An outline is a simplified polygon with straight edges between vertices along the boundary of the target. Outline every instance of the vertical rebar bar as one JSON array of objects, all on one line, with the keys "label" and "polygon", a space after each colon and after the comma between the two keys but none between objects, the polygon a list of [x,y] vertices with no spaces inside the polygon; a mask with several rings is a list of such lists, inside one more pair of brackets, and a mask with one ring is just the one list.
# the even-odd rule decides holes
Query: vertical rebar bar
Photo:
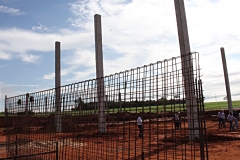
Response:
[{"label": "vertical rebar bar", "polygon": [[[16,143],[15,146],[15,156],[18,156],[18,136],[16,134],[15,143]],[[16,157],[16,159],[17,159],[17,158]]]},{"label": "vertical rebar bar", "polygon": [[58,160],[59,159],[58,154],[59,150],[58,149],[58,140],[56,143],[56,160]]}]

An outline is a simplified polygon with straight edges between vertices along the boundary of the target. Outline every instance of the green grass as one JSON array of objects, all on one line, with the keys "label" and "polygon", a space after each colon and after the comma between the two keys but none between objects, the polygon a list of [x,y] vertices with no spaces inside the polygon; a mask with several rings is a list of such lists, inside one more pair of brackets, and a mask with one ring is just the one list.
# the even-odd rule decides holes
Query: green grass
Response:
[{"label": "green grass", "polygon": [[0,112],[0,117],[5,116],[5,112]]},{"label": "green grass", "polygon": [[[124,111],[132,113],[136,113],[145,112],[145,113],[150,112],[156,113],[158,110],[158,113],[164,111],[164,106],[144,106],[146,107],[141,107],[135,108],[137,107],[127,108],[122,108],[122,111]],[[228,109],[228,105],[227,101],[224,101],[220,102],[205,102],[204,105],[205,110],[218,110],[223,109],[227,110]],[[183,111],[182,104],[177,104],[174,106],[175,105],[166,105],[166,111],[175,111],[177,112],[181,108]],[[240,101],[232,101],[232,105],[234,109],[236,109],[240,108]],[[79,111],[65,111],[64,115],[79,115]],[[82,111],[82,115],[86,115],[93,114],[94,112],[94,110],[88,110],[86,111]],[[119,112],[119,109],[117,108],[113,109],[109,109],[109,113],[115,113]],[[45,116],[45,113],[35,113],[35,115],[40,116]],[[5,115],[4,112],[0,112],[0,117],[2,117]],[[51,114],[53,113],[47,113],[47,116]],[[174,109],[175,106],[175,110]]]},{"label": "green grass", "polygon": [[[224,109],[228,109],[228,102],[226,101],[222,101],[224,102],[208,102],[204,103],[204,106],[205,110],[217,110]],[[240,107],[240,101],[232,101],[232,105],[234,109],[236,109]]]},{"label": "green grass", "polygon": [[[123,107],[122,111],[125,111],[133,113],[148,112],[152,112],[154,113],[159,112],[163,112],[164,110],[169,111],[173,111],[174,107],[173,105],[167,105],[165,106],[162,105],[158,106],[149,106],[141,107],[135,108],[137,107],[130,108],[126,108],[124,109]],[[176,110],[174,111],[180,111],[180,109],[179,105],[176,105],[175,108]],[[115,111],[115,113],[118,112],[118,109],[115,109],[114,113]]]}]

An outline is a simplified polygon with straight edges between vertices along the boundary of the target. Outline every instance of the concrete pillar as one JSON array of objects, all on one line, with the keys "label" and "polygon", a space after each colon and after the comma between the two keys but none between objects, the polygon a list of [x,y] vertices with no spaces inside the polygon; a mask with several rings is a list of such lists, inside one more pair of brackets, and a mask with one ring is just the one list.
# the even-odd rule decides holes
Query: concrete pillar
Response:
[{"label": "concrete pillar", "polygon": [[105,105],[104,98],[105,100],[104,78],[103,65],[103,61],[102,42],[102,38],[101,19],[101,15],[95,14],[94,17],[95,38],[95,46],[96,64],[96,70],[97,86],[97,90],[98,108],[98,131],[101,133],[105,133],[106,131],[106,122],[105,109]]},{"label": "concrete pillar", "polygon": [[224,75],[225,81],[226,90],[227,94],[228,106],[229,112],[233,113],[232,101],[231,97],[231,93],[230,89],[229,80],[227,66],[225,54],[225,51],[223,47],[220,48],[221,52],[222,60]]},{"label": "concrete pillar", "polygon": [[61,71],[60,64],[60,42],[55,42],[55,118],[56,128],[56,132],[61,132],[61,101],[60,97],[61,93],[61,78],[60,69]]},{"label": "concrete pillar", "polygon": [[188,34],[187,23],[185,9],[183,0],[174,0],[176,15],[178,31],[179,44],[180,48],[180,52],[182,56],[182,68],[184,83],[185,92],[186,104],[188,122],[189,132],[189,140],[193,140],[195,138],[199,138],[199,129],[198,114],[197,103],[195,95],[194,96],[195,88],[194,84],[193,65],[190,56],[186,56],[186,54],[190,53],[190,46]]}]

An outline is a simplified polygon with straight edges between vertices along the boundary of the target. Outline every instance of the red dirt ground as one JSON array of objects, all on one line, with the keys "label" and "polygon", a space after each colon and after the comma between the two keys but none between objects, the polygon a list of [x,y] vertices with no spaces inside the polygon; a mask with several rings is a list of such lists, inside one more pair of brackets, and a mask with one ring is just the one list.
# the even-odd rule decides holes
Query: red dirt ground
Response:
[{"label": "red dirt ground", "polygon": [[[6,148],[4,146],[0,146],[0,158],[6,158],[7,157],[6,152]],[[3,132],[3,129],[0,129],[0,143],[5,143],[6,141],[6,136]]]},{"label": "red dirt ground", "polygon": [[217,122],[215,117],[213,118],[207,118],[206,122],[208,138],[208,148],[209,158],[210,160],[233,159],[240,159],[240,129],[235,129],[234,131],[230,132],[229,133],[228,123],[226,123],[227,128],[223,128],[219,129],[218,126],[218,120]]},{"label": "red dirt ground", "polygon": [[[215,117],[209,115],[206,119],[207,132],[208,136],[208,150],[209,160],[231,159],[239,159],[240,157],[240,129],[229,132],[228,124],[226,123],[228,128],[224,128],[218,129],[218,122]],[[0,128],[0,143],[2,143],[6,142],[6,136],[3,129]],[[1,146],[0,147],[0,158],[6,158],[6,154],[5,147]]]}]

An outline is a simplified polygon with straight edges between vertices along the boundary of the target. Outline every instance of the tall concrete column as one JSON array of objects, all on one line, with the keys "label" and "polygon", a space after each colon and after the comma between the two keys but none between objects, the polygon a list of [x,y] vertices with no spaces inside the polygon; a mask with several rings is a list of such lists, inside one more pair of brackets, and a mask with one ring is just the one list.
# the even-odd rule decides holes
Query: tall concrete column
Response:
[{"label": "tall concrete column", "polygon": [[225,81],[226,90],[227,94],[228,106],[229,112],[233,113],[232,101],[231,97],[231,93],[230,89],[229,80],[227,66],[225,54],[225,51],[223,47],[220,48],[221,52],[222,60],[224,75]]},{"label": "tall concrete column", "polygon": [[61,101],[60,97],[61,93],[61,76],[60,69],[61,71],[60,62],[60,42],[55,42],[55,118],[56,132],[61,132]]},{"label": "tall concrete column", "polygon": [[175,6],[176,15],[178,31],[179,42],[181,57],[182,55],[182,68],[184,83],[185,94],[188,123],[189,133],[189,139],[192,140],[195,138],[199,138],[199,125],[197,103],[195,95],[194,77],[193,72],[193,65],[191,60],[191,56],[185,56],[190,53],[190,46],[188,34],[187,23],[185,9],[183,0],[174,0]]},{"label": "tall concrete column", "polygon": [[101,15],[95,14],[94,17],[95,38],[95,46],[96,64],[96,70],[97,86],[97,90],[98,108],[98,131],[101,133],[105,133],[106,131],[106,122],[105,109],[105,105],[104,98],[105,100],[104,78],[103,65],[103,61],[102,42],[102,38],[101,19]]}]

